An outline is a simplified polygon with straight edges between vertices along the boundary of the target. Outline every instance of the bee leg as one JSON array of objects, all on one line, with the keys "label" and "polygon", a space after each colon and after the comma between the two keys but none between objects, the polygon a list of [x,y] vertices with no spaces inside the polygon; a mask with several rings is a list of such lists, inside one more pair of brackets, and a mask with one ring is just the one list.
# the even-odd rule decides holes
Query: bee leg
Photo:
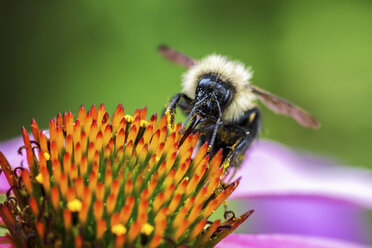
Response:
[{"label": "bee leg", "polygon": [[213,147],[213,146],[215,142],[216,137],[218,129],[222,124],[223,122],[221,120],[221,116],[217,121],[214,128],[210,143],[208,147],[208,148],[207,152],[209,153]]},{"label": "bee leg", "polygon": [[[241,118],[236,126],[236,128],[240,130],[243,138],[239,139],[233,146],[231,152],[227,156],[227,163],[237,163],[240,161],[239,157],[243,157],[246,151],[250,146],[254,140],[257,136],[259,128],[260,114],[258,109],[254,107],[254,109],[247,111],[245,115]],[[234,168],[239,167],[239,164],[233,164]]]},{"label": "bee leg", "polygon": [[208,148],[207,152],[209,153],[213,147],[216,137],[218,129],[223,123],[221,120],[222,114],[222,113],[219,102],[217,101],[216,100],[216,104],[218,108],[219,112],[219,116],[215,125],[211,139],[211,141],[208,147]]},{"label": "bee leg", "polygon": [[185,96],[183,93],[180,93],[176,95],[169,101],[165,114],[167,115],[168,123],[168,127],[173,133],[176,129],[175,117],[176,109],[177,105],[180,99]]}]

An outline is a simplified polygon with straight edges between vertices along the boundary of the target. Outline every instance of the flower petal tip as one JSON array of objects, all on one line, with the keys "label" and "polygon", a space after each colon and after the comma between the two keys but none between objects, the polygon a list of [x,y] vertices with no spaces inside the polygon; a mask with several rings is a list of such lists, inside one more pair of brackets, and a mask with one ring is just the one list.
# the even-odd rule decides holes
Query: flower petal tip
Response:
[{"label": "flower petal tip", "polygon": [[224,247],[245,248],[265,248],[269,247],[282,248],[289,248],[287,247],[296,248],[370,248],[370,246],[361,244],[355,243],[334,239],[325,238],[310,236],[293,235],[271,234],[230,234],[215,247],[220,248]]}]

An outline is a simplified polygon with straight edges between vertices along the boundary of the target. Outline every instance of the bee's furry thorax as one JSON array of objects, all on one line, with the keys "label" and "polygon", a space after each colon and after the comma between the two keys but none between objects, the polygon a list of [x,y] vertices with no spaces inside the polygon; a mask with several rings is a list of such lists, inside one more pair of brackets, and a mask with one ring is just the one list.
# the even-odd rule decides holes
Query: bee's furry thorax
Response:
[{"label": "bee's furry thorax", "polygon": [[214,54],[204,58],[189,69],[183,76],[182,88],[183,87],[182,92],[192,99],[195,99],[195,91],[199,81],[202,76],[213,73],[223,82],[232,84],[235,90],[235,93],[231,101],[231,102],[223,112],[223,120],[228,121],[236,121],[242,116],[244,112],[255,107],[256,106],[255,102],[256,98],[249,88],[250,80],[252,77],[252,71],[244,66],[241,62],[236,61],[232,61],[223,56]]}]

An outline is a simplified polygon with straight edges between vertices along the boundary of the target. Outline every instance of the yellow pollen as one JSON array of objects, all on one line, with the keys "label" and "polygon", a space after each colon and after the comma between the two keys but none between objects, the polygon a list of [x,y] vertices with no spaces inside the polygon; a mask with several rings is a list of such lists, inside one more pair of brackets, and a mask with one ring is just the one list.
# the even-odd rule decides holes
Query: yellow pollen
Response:
[{"label": "yellow pollen", "polygon": [[142,127],[146,127],[150,124],[145,120],[141,120],[140,122],[140,126]]},{"label": "yellow pollen", "polygon": [[133,116],[129,115],[125,115],[124,117],[126,121],[130,123],[134,121],[134,120]]},{"label": "yellow pollen", "polygon": [[207,152],[210,152],[211,148],[212,148],[210,143],[208,146]]},{"label": "yellow pollen", "polygon": [[159,156],[156,156],[156,160],[155,158],[156,162],[159,162],[160,158]]},{"label": "yellow pollen", "polygon": [[43,180],[42,174],[40,172],[35,178],[37,181],[38,182],[41,184],[42,184]]},{"label": "yellow pollen", "polygon": [[79,212],[81,210],[82,206],[82,204],[80,200],[76,199],[75,199],[73,200],[72,200],[68,202],[68,206],[67,206],[70,211],[75,212]]},{"label": "yellow pollen", "polygon": [[167,119],[168,127],[171,132],[175,132],[176,130],[175,120],[175,116],[174,113],[171,113],[169,108],[168,107],[165,114],[167,117]]},{"label": "yellow pollen", "polygon": [[118,224],[114,225],[111,229],[112,233],[113,233],[118,236],[126,233],[127,231],[125,227],[121,224]]},{"label": "yellow pollen", "polygon": [[142,226],[141,230],[141,234],[142,233],[148,236],[153,232],[154,228],[153,226],[147,223],[146,223]]},{"label": "yellow pollen", "polygon": [[44,152],[44,156],[47,161],[50,159],[50,154],[48,152]]}]

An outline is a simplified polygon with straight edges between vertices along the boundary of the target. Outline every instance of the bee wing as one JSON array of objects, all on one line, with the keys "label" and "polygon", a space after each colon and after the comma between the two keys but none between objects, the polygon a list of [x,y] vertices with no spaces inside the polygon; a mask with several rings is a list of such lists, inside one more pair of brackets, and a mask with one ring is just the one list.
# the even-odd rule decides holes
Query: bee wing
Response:
[{"label": "bee wing", "polygon": [[186,67],[189,68],[195,64],[195,60],[182,53],[179,52],[165,45],[160,45],[158,48],[159,53],[165,58],[170,61],[172,62]]},{"label": "bee wing", "polygon": [[249,85],[252,91],[260,100],[263,104],[273,111],[277,113],[289,116],[293,118],[300,124],[303,126],[312,128],[316,129],[320,127],[320,123],[311,115],[299,107],[283,99],[253,85]]}]

